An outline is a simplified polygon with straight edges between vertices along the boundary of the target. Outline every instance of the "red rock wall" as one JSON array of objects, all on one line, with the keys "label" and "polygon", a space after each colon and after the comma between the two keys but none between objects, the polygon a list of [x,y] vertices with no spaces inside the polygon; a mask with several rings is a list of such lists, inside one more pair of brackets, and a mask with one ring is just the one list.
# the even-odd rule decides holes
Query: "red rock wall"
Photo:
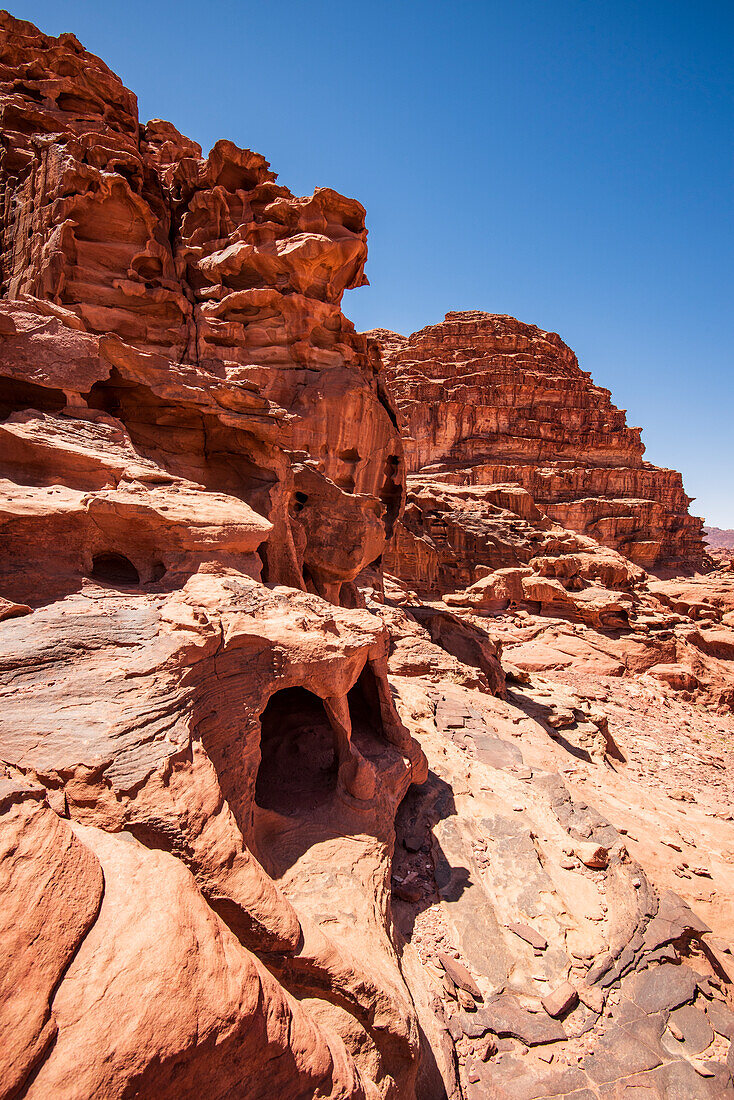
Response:
[{"label": "red rock wall", "polygon": [[[155,455],[174,474],[249,501],[273,523],[275,536],[265,549],[270,579],[310,586],[336,600],[342,583],[379,555],[403,503],[403,458],[394,418],[366,344],[339,310],[343,290],[363,284],[366,249],[365,211],[360,204],[326,188],[300,199],[280,185],[263,156],[220,140],[205,160],[199,147],[166,122],[138,123],[136,99],[102,61],[86,52],[72,35],[46,37],[29,24],[4,16],[0,21],[0,82],[2,133],[0,172],[1,294],[5,302],[18,304],[6,324],[7,334],[39,326],[21,319],[20,306],[36,317],[57,318],[62,328],[101,336],[104,346],[86,342],[84,355],[100,356],[97,368],[74,374],[71,360],[44,374],[41,362],[20,370],[18,348],[12,348],[13,383],[4,382],[5,415],[40,405],[76,410],[102,410],[124,422],[138,448]],[[28,385],[53,389],[57,396],[32,397]]]},{"label": "red rock wall", "polygon": [[639,429],[626,426],[625,413],[612,404],[609,391],[594,384],[589,374],[579,368],[575,354],[555,335],[507,317],[474,311],[447,314],[445,320],[405,338],[379,329],[372,333],[382,348],[391,392],[400,412],[408,470],[419,475],[416,485],[427,478],[447,484],[483,486],[496,484],[522,486],[549,519],[616,549],[650,570],[699,567],[703,557],[700,521],[690,516],[680,473],[645,463]]},{"label": "red rock wall", "polygon": [[403,450],[375,356],[339,310],[343,290],[361,284],[367,243],[363,207],[325,188],[299,199],[278,184],[263,157],[220,140],[208,157],[166,122],[139,124],[135,96],[70,34],[54,39],[0,12],[0,233],[0,942],[0,1096],[236,1097],[242,1100],[318,1096],[355,1100],[414,1096],[419,1040],[415,1014],[389,934],[389,867],[396,811],[410,783],[426,779],[425,759],[398,717],[387,680],[388,635],[377,617],[358,608],[354,577],[380,555],[403,505]]}]

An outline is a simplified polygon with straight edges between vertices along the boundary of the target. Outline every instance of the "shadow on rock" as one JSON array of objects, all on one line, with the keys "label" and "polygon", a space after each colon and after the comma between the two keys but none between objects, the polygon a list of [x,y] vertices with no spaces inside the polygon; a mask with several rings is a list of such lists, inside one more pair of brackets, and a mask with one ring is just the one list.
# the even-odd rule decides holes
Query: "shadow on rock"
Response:
[{"label": "shadow on rock", "polygon": [[393,895],[393,911],[398,928],[406,941],[410,942],[417,916],[439,900],[457,901],[471,882],[470,870],[464,866],[452,866],[433,832],[435,824],[457,813],[452,787],[433,771],[429,771],[428,779],[423,785],[411,787],[401,803],[396,820],[396,843],[393,865],[392,889]]}]

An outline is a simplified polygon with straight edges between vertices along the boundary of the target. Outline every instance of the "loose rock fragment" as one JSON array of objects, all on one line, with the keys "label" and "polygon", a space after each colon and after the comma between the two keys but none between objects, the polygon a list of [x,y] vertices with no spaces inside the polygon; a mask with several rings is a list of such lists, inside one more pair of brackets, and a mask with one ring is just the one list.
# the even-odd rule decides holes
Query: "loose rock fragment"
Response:
[{"label": "loose rock fragment", "polygon": [[554,990],[549,994],[541,999],[541,1002],[548,1015],[557,1018],[563,1015],[574,1007],[578,1001],[578,993],[574,986],[569,982],[565,982]]}]

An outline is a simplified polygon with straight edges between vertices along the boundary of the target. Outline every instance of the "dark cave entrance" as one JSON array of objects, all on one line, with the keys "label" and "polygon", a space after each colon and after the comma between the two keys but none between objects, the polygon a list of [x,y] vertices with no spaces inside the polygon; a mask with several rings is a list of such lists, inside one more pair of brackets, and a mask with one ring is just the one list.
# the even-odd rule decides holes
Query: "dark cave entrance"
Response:
[{"label": "dark cave entrance", "polygon": [[337,785],[338,759],[336,737],[321,699],[304,688],[296,687],[278,691],[270,699],[261,717],[261,760],[256,780],[255,802],[260,807],[289,817],[312,811],[332,798]]},{"label": "dark cave entrance", "polygon": [[61,411],[67,403],[66,394],[61,390],[42,386],[19,379],[13,379],[5,377],[0,380],[0,421],[4,421],[15,412],[31,409],[40,412],[55,414]]},{"label": "dark cave entrance", "polygon": [[135,586],[140,584],[140,577],[137,569],[129,559],[121,554],[113,552],[107,552],[94,555],[91,576],[96,580],[106,583],[127,586]]},{"label": "dark cave entrance", "polygon": [[357,680],[348,693],[347,698],[352,725],[353,739],[361,735],[384,740],[384,733],[377,681],[369,661],[365,665]]}]

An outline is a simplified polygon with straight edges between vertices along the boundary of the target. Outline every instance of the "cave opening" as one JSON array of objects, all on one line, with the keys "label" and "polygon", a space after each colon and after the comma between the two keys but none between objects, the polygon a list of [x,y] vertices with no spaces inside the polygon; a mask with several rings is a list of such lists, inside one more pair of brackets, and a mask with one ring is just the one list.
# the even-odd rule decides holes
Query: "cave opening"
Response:
[{"label": "cave opening", "polygon": [[222,424],[215,415],[202,412],[192,404],[182,401],[168,402],[144,385],[127,380],[113,367],[107,380],[95,382],[85,397],[90,408],[98,409],[122,421],[136,450],[153,460],[171,474],[202,484],[209,490],[224,493],[245,501],[261,515],[269,518],[273,505],[271,494],[278,481],[277,473],[261,461],[263,447],[251,433]]},{"label": "cave opening", "polygon": [[266,543],[262,543],[257,549],[256,551],[261,563],[261,572],[260,579],[261,583],[266,584],[269,582],[269,564]]},{"label": "cave opening", "polygon": [[313,811],[332,798],[337,784],[338,758],[335,734],[321,699],[301,686],[277,691],[270,699],[261,716],[261,758],[255,785],[255,802],[260,808],[274,811],[284,816],[299,816]]},{"label": "cave opening", "polygon": [[389,455],[385,462],[383,486],[380,493],[380,499],[385,509],[384,519],[387,538],[391,538],[394,530],[394,526],[400,512],[403,494],[399,473],[400,469],[400,461],[397,455]]},{"label": "cave opening", "polygon": [[123,555],[115,552],[105,552],[94,556],[91,575],[94,579],[107,583],[128,586],[135,586],[140,584],[140,577],[137,569],[131,561]]},{"label": "cave opening", "polygon": [[5,421],[14,413],[29,409],[47,413],[57,413],[64,409],[67,402],[66,396],[62,390],[43,386],[18,379],[3,377],[0,381],[0,421]]},{"label": "cave opening", "polygon": [[369,661],[367,661],[355,684],[348,693],[347,698],[352,727],[352,738],[355,743],[368,739],[386,740],[384,730],[379,694],[376,677]]}]

